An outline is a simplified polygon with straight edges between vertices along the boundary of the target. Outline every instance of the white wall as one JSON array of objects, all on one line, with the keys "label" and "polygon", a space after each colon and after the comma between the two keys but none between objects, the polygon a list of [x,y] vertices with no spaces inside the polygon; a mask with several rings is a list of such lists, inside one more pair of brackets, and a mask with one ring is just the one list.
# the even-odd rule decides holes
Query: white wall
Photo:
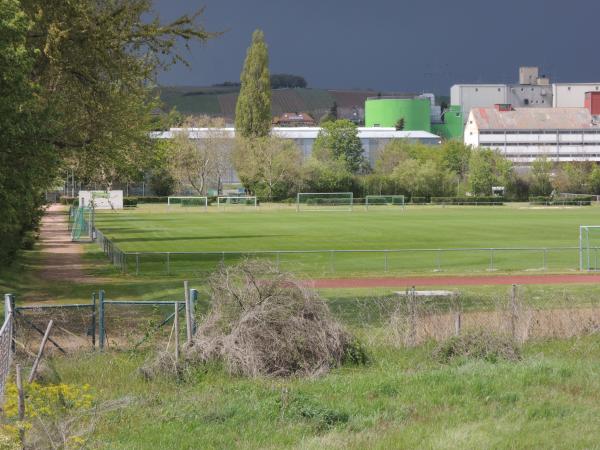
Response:
[{"label": "white wall", "polygon": [[474,147],[479,147],[479,132],[478,127],[474,119],[472,111],[470,112],[465,126],[464,135],[464,142],[466,145],[470,145]]},{"label": "white wall", "polygon": [[466,85],[455,85],[451,87],[451,105],[461,105],[462,109],[463,117],[467,117],[472,108],[485,107],[490,107],[497,104],[509,103],[508,98],[508,89],[507,85],[501,84],[486,84]]},{"label": "white wall", "polygon": [[596,83],[556,83],[552,85],[553,93],[553,107],[584,107],[585,93],[591,91],[600,91],[600,82]]},{"label": "white wall", "polygon": [[93,201],[95,209],[123,209],[123,190],[114,190],[112,191],[79,191],[79,205],[89,207]]}]

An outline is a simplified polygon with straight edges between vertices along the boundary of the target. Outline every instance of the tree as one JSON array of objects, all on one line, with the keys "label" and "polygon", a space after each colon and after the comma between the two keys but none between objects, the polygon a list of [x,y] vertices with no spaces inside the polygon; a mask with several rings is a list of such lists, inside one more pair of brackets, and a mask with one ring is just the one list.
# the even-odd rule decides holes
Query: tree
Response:
[{"label": "tree", "polygon": [[402,117],[398,119],[395,125],[395,127],[396,131],[400,131],[404,129],[405,125],[405,119]]},{"label": "tree", "polygon": [[306,88],[307,84],[306,80],[301,76],[294,75],[290,74],[272,74],[270,77],[271,89],[288,88]]},{"label": "tree", "polygon": [[29,240],[36,227],[42,212],[41,207],[44,201],[43,192],[54,180],[57,173],[58,159],[48,142],[50,138],[46,124],[48,112],[43,101],[40,97],[38,88],[29,78],[35,62],[35,54],[27,44],[27,36],[33,25],[21,7],[21,2],[14,0],[0,0],[0,65],[1,69],[0,84],[0,173],[0,254],[0,263],[9,262],[14,254],[25,240]]},{"label": "tree", "polygon": [[472,152],[469,162],[469,183],[472,193],[476,195],[492,195],[492,186],[505,186],[509,183],[512,166],[509,161],[493,151],[488,149],[483,149]]},{"label": "tree", "polygon": [[21,0],[23,7],[33,24],[28,34],[28,44],[36,56],[31,75],[32,80],[40,86],[40,94],[53,116],[46,126],[51,129],[51,144],[68,165],[75,168],[79,177],[109,187],[115,180],[139,176],[152,152],[154,145],[148,133],[153,127],[151,112],[157,105],[156,92],[152,89],[157,72],[183,60],[174,50],[178,41],[206,40],[215,35],[205,31],[198,23],[202,10],[190,16],[186,15],[166,24],[150,16],[152,0],[116,0],[105,2],[90,0],[69,1],[59,0]]},{"label": "tree", "polygon": [[590,173],[588,181],[590,189],[590,194],[600,195],[600,167],[597,165],[595,165]]},{"label": "tree", "polygon": [[[204,118],[189,118],[181,131],[176,133],[171,144],[171,171],[181,188],[189,186],[200,195],[206,195],[210,183],[215,181],[219,190],[221,170],[223,155],[229,155],[230,139],[222,129],[224,123],[216,119]],[[202,139],[194,139],[191,135],[193,128],[204,128]]]},{"label": "tree", "polygon": [[549,196],[553,189],[551,179],[553,163],[544,156],[533,161],[531,168],[531,179],[530,190],[531,194],[539,196]]},{"label": "tree", "polygon": [[332,122],[328,122],[323,125],[315,141],[313,148],[313,154],[315,158],[322,161],[337,160],[343,161],[350,172],[357,173],[364,163],[362,144],[358,136],[358,130],[356,125],[350,121],[343,119]]},{"label": "tree", "polygon": [[334,160],[322,161],[312,157],[306,163],[303,168],[304,190],[315,192],[338,192],[351,191],[353,186],[353,174],[348,170],[347,166],[343,160]]},{"label": "tree", "polygon": [[439,196],[447,196],[455,194],[455,188],[456,174],[431,160],[421,162],[415,159],[407,159],[393,171],[392,178],[395,179],[400,190],[412,196],[424,197]]},{"label": "tree", "polygon": [[251,139],[238,139],[234,155],[234,165],[240,179],[246,188],[257,195],[270,200],[287,198],[298,183],[300,178],[301,158],[301,152],[294,142],[276,137],[266,137]]},{"label": "tree", "polygon": [[328,122],[332,122],[338,120],[338,106],[336,101],[334,101],[328,112],[323,115],[320,119],[319,123],[322,125]]},{"label": "tree", "polygon": [[378,152],[375,164],[375,168],[376,172],[385,175],[391,174],[398,165],[407,160],[412,158],[413,151],[411,143],[401,139],[394,139],[387,144]]},{"label": "tree", "polygon": [[268,63],[269,64],[268,50],[262,30],[256,30],[253,34],[252,43],[248,50],[241,76],[241,87],[236,106],[235,125],[237,134],[244,138],[251,138],[264,137],[269,135],[271,127],[271,90]]},{"label": "tree", "polygon": [[442,159],[444,166],[450,170],[455,172],[459,175],[461,179],[465,178],[469,169],[469,161],[471,154],[471,147],[466,145],[461,142],[452,140],[443,143],[441,151],[443,155]]}]

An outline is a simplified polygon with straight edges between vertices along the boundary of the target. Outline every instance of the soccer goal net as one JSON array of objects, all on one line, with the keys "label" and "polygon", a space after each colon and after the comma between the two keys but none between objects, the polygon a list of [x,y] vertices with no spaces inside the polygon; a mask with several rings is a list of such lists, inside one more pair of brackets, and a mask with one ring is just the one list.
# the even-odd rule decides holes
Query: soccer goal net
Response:
[{"label": "soccer goal net", "polygon": [[374,206],[399,206],[404,209],[405,200],[403,195],[367,195],[365,199],[365,205],[367,209]]},{"label": "soccer goal net", "polygon": [[599,257],[600,243],[600,226],[580,226],[579,245],[579,252],[580,270],[585,271],[596,271],[600,269],[599,265],[600,261]]},{"label": "soccer goal net", "polygon": [[168,196],[168,206],[191,207],[199,207],[208,208],[208,198],[205,196]]},{"label": "soccer goal net", "polygon": [[82,236],[89,237],[91,233],[91,228],[92,217],[93,213],[92,208],[86,207],[78,207],[71,210],[70,217],[71,237],[72,241],[76,241],[81,240]]},{"label": "soccer goal net", "polygon": [[257,200],[256,196],[218,196],[217,199],[217,207],[240,206],[244,206],[257,207]]},{"label": "soccer goal net", "polygon": [[353,201],[353,192],[336,192],[332,193],[297,193],[297,211],[352,211]]}]

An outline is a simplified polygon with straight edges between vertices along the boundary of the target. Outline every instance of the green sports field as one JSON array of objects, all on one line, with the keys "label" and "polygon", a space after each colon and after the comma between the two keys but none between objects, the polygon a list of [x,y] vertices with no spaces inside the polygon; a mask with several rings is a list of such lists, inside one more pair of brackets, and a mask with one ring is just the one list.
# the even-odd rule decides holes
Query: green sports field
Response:
[{"label": "green sports field", "polygon": [[[265,206],[257,210],[241,207],[231,211],[218,211],[212,207],[206,212],[190,208],[168,208],[162,205],[148,205],[121,212],[101,212],[97,214],[97,227],[123,251],[129,253],[126,258],[127,272],[142,274],[196,272],[213,269],[220,261],[230,262],[257,252],[271,251],[254,255],[271,259],[284,269],[316,276],[366,274],[373,275],[434,272],[463,273],[494,271],[576,271],[579,263],[578,247],[579,225],[600,224],[600,209],[596,207],[568,208],[532,208],[522,205],[487,207],[408,207],[404,210],[383,207],[366,210],[356,206],[353,212],[296,212],[292,209]],[[489,248],[517,248],[513,250],[471,250]],[[391,250],[387,252],[357,252],[361,250]],[[284,253],[290,251],[316,251],[312,253]],[[189,252],[207,252],[211,254],[195,255]],[[151,252],[174,252],[169,255]],[[329,250],[348,250],[341,253]]]}]

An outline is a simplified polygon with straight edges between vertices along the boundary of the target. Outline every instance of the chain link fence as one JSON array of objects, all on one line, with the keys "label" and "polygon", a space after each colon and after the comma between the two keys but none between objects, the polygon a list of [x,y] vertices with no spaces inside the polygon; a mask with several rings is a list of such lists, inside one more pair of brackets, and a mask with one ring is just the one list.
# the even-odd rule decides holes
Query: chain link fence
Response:
[{"label": "chain link fence", "polygon": [[[507,248],[404,249],[361,250],[274,250],[239,252],[232,251],[212,252],[123,252],[101,233],[97,232],[99,244],[114,266],[122,272],[137,275],[187,275],[194,276],[211,272],[223,264],[234,264],[248,258],[268,260],[280,270],[307,275],[345,276],[355,274],[403,274],[436,272],[459,273],[526,271],[556,271],[579,270],[579,247]],[[598,248],[591,248],[590,257],[600,263]]]}]

